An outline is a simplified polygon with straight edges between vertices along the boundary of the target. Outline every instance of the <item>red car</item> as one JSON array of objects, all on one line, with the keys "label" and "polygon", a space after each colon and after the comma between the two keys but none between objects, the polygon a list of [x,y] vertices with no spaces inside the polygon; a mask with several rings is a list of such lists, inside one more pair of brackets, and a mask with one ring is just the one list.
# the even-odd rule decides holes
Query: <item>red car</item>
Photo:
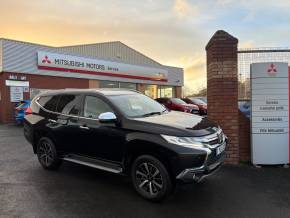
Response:
[{"label": "red car", "polygon": [[207,103],[206,103],[200,99],[199,98],[189,97],[187,98],[183,98],[182,100],[189,104],[193,104],[197,106],[198,106],[199,110],[199,114],[202,115],[207,115]]},{"label": "red car", "polygon": [[163,105],[168,109],[171,110],[178,111],[195,114],[199,114],[199,110],[198,106],[192,104],[188,104],[182,100],[178,98],[159,98],[155,100]]}]

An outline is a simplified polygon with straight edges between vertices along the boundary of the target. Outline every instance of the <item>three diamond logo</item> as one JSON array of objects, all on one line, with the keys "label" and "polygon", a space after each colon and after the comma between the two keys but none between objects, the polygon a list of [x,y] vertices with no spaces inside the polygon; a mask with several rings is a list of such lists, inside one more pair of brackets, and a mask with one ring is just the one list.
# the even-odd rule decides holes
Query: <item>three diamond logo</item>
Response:
[{"label": "three diamond logo", "polygon": [[42,59],[42,63],[47,64],[51,64],[51,62],[48,57],[47,55]]}]

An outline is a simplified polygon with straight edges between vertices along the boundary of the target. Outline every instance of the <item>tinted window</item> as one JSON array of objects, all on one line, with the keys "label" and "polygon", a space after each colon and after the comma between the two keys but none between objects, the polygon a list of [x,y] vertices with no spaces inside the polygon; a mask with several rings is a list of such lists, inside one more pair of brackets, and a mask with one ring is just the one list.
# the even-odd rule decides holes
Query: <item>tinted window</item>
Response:
[{"label": "tinted window", "polygon": [[60,98],[59,102],[57,106],[57,110],[56,111],[63,114],[75,115],[79,115],[80,109],[80,104],[81,96],[75,95],[62,95]]},{"label": "tinted window", "polygon": [[118,82],[110,81],[100,81],[99,83],[99,87],[102,88],[119,88],[119,83]]},{"label": "tinted window", "polygon": [[196,98],[191,98],[192,101],[196,104],[205,104],[205,102],[200,99]]},{"label": "tinted window", "polygon": [[101,113],[108,112],[113,112],[113,111],[109,105],[102,100],[96,97],[92,96],[86,96],[84,106],[84,117],[92,118],[94,119],[98,119],[98,117]]},{"label": "tinted window", "polygon": [[122,88],[123,88],[136,90],[137,89],[137,85],[134,83],[120,82],[119,84],[121,89]]},{"label": "tinted window", "polygon": [[57,104],[58,102],[59,96],[42,96],[38,101],[39,104],[46,109],[50,111],[55,111],[56,109]]},{"label": "tinted window", "polygon": [[182,99],[183,101],[189,104],[193,103],[190,101],[192,100],[187,99]]},{"label": "tinted window", "polygon": [[184,101],[178,98],[172,98],[171,101],[175,104],[186,104]]},{"label": "tinted window", "polygon": [[162,104],[168,104],[169,103],[169,99],[165,98],[161,98],[157,99],[158,102]]}]

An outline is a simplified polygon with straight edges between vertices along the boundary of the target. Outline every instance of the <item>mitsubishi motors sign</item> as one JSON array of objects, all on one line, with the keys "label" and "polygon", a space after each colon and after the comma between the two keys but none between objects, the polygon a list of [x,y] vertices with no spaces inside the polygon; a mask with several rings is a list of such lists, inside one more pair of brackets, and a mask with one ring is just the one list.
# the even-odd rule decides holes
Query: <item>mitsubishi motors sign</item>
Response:
[{"label": "mitsubishi motors sign", "polygon": [[252,162],[255,164],[286,164],[290,162],[289,143],[289,80],[288,63],[256,63],[251,65],[251,94],[252,104],[251,123],[252,145]]},{"label": "mitsubishi motors sign", "polygon": [[168,72],[166,70],[162,69],[127,64],[115,62],[100,60],[91,58],[87,58],[69,55],[40,51],[37,53],[38,59],[38,69],[42,70],[59,71],[75,73],[86,74],[100,76],[105,76],[125,78],[132,79],[147,80],[163,82],[168,82],[167,76]]}]

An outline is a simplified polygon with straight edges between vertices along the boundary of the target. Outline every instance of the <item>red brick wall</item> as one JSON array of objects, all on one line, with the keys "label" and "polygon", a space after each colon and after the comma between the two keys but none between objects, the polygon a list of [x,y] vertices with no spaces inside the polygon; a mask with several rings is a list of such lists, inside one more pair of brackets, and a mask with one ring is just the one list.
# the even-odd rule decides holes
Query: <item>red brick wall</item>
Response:
[{"label": "red brick wall", "polygon": [[175,97],[180,98],[184,97],[182,95],[182,87],[178,86],[176,87],[175,88]]},{"label": "red brick wall", "polygon": [[4,120],[5,112],[6,108],[4,102],[5,99],[6,101],[7,92],[6,94],[7,90],[5,86],[5,81],[4,76],[6,76],[2,73],[0,73],[0,93],[1,97],[0,102],[0,121]]},{"label": "red brick wall", "polygon": [[239,149],[240,161],[245,162],[250,162],[251,158],[251,149],[250,130],[250,119],[245,116],[242,112],[239,112]]},{"label": "red brick wall", "polygon": [[[45,76],[26,74],[17,74],[18,76],[25,75],[30,84],[30,88],[51,89],[77,88],[89,88],[89,79],[68,78],[62,77]],[[0,73],[0,89],[1,93],[0,110],[0,123],[10,123],[15,121],[13,117],[15,104],[10,102],[10,88],[5,85],[5,80],[9,78],[9,75],[14,73],[5,73]],[[24,93],[24,98],[27,99],[29,98],[29,93]]]},{"label": "red brick wall", "polygon": [[234,37],[224,31],[217,31],[206,46],[207,56],[207,87],[208,109],[208,118],[218,123],[222,128],[229,139],[229,144],[227,148],[226,162],[232,164],[239,164],[239,125],[238,102],[238,83],[237,60],[237,50],[238,40]]}]

